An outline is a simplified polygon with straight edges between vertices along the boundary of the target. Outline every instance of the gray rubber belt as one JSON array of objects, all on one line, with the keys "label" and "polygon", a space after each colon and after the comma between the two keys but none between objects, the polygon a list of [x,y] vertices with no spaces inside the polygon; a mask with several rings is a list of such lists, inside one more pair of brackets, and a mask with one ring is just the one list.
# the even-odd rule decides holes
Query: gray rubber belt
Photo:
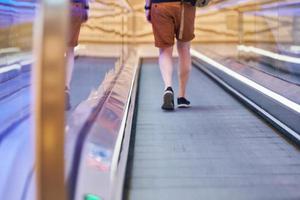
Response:
[{"label": "gray rubber belt", "polygon": [[[125,195],[127,200],[159,200],[206,199],[217,200],[221,199],[240,200],[251,200],[300,199],[300,151],[283,138],[280,134],[234,98],[208,77],[199,70],[192,68],[188,88],[188,97],[192,103],[191,108],[187,109],[180,109],[176,108],[174,112],[165,112],[160,109],[164,85],[160,78],[160,71],[156,60],[144,59],[141,70],[135,127],[132,136],[132,142]],[[174,92],[178,91],[178,79],[174,79]]]}]

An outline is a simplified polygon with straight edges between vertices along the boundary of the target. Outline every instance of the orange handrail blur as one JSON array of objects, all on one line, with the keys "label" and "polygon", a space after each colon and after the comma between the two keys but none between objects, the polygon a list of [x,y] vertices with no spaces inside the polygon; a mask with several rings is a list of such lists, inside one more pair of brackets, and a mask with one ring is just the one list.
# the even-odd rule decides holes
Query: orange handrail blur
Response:
[{"label": "orange handrail blur", "polygon": [[36,138],[36,188],[38,200],[66,200],[66,190],[64,172],[64,97],[65,59],[66,43],[68,27],[68,0],[42,0],[40,5],[34,26],[34,50],[35,64],[33,70],[33,76],[32,80],[34,99],[32,106],[34,119],[34,130]]}]

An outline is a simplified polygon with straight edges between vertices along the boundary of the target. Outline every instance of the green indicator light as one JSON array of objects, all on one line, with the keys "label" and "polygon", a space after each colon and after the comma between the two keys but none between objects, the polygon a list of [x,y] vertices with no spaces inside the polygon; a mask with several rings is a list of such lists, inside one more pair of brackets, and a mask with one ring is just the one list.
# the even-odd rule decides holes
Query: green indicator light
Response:
[{"label": "green indicator light", "polygon": [[101,200],[103,199],[98,196],[92,194],[88,194],[86,195],[85,196],[84,200]]}]

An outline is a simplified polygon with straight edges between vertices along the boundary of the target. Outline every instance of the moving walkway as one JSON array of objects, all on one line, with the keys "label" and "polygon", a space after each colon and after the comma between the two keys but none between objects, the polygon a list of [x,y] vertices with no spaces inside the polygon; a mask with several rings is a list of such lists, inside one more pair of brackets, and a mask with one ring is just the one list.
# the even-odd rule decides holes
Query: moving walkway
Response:
[{"label": "moving walkway", "polygon": [[293,137],[267,116],[263,116],[263,112],[253,105],[258,105],[241,94],[240,88],[235,89],[231,87],[211,70],[208,63],[202,61],[194,52],[194,63],[189,84],[188,95],[192,103],[192,107],[188,109],[177,109],[173,112],[165,112],[160,109],[162,92],[163,87],[156,59],[133,59],[126,64],[117,71],[114,77],[94,108],[92,117],[88,117],[75,140],[80,141],[73,147],[77,152],[71,167],[78,166],[70,175],[74,200],[92,196],[99,199],[230,199],[299,199],[299,169],[300,159],[297,135]]},{"label": "moving walkway", "polygon": [[[173,112],[165,112],[160,109],[162,92],[162,83],[156,59],[138,58],[135,51],[113,70],[95,67],[96,63],[101,63],[101,59],[85,57],[78,57],[77,62],[81,64],[75,71],[75,85],[82,91],[86,91],[76,77],[81,76],[84,69],[91,73],[88,77],[98,74],[90,83],[96,87],[100,80],[104,80],[99,88],[85,101],[74,99],[82,102],[68,114],[66,142],[66,182],[68,183],[70,199],[87,199],[91,198],[106,199],[200,199],[299,199],[299,172],[300,157],[297,137],[287,137],[287,132],[267,118],[241,95],[241,88],[229,87],[229,79],[222,80],[222,75],[193,53],[193,67],[189,84],[188,94],[193,106],[188,109],[177,109]],[[19,159],[13,162],[13,158],[20,157],[20,152],[32,151],[32,138],[20,133],[29,125],[29,117],[10,133],[11,139],[2,140],[1,149],[10,146],[11,152],[5,156],[10,157],[12,161],[6,160],[8,175],[13,172],[12,165],[17,165],[16,161],[26,164],[22,173],[19,191],[12,194],[20,194],[23,199],[32,199],[34,195],[34,182],[33,158],[28,157],[23,161]],[[105,59],[105,64],[114,63],[114,59]],[[2,188],[11,188],[17,183],[8,181],[12,184]],[[19,140],[14,139],[18,134]]]},{"label": "moving walkway", "polygon": [[159,69],[155,60],[144,60],[142,65],[136,115],[136,122],[132,135],[132,143],[127,172],[125,195],[126,199],[295,199],[299,198],[299,169],[300,160],[299,149],[288,142],[277,130],[238,100],[225,91],[202,71],[197,70],[195,65],[192,71],[189,86],[189,94],[192,104],[191,109],[177,109],[172,113],[160,111],[161,98],[163,85],[159,78]]},{"label": "moving walkway", "polygon": [[[26,62],[13,60],[12,65],[17,64],[18,68],[0,77],[0,82],[7,84],[0,89],[1,101],[5,102],[1,110],[6,116],[10,115],[6,128],[0,127],[0,131],[7,133],[0,135],[1,172],[0,177],[0,199],[22,199],[30,200],[37,199],[36,193],[48,199],[66,199],[66,192],[69,199],[99,199],[103,200],[114,199],[262,199],[299,199],[299,169],[300,162],[299,147],[299,104],[292,102],[252,81],[224,69],[232,67],[223,65],[203,54],[193,51],[194,66],[189,86],[189,97],[192,102],[192,109],[177,109],[173,112],[164,112],[160,110],[162,91],[162,85],[156,60],[139,57],[137,50],[130,51],[126,56],[125,46],[126,40],[122,38],[122,56],[119,64],[105,75],[99,68],[94,68],[95,63],[102,62],[97,58],[78,58],[86,66],[75,73],[74,79],[78,81],[72,92],[75,96],[72,111],[68,113],[65,131],[53,134],[56,127],[47,120],[42,121],[53,129],[51,134],[36,147],[42,147],[34,157],[34,136],[23,130],[30,130],[29,90],[28,86],[30,77],[28,73],[20,76],[19,72],[28,72],[30,65]],[[52,76],[48,74],[48,78],[59,77],[61,85],[50,82],[41,84],[42,88],[53,87],[57,93],[63,90],[63,52],[42,53],[50,49],[63,50],[66,22],[65,14],[67,7],[63,2],[43,1],[44,9],[51,7],[39,20],[37,33],[46,33],[41,38],[39,59],[46,60],[43,67],[36,69],[56,69]],[[77,77],[82,77],[87,67],[90,74],[82,80],[96,87],[92,94],[87,98],[89,91]],[[52,109],[62,113],[56,124],[63,125],[63,109]],[[51,107],[46,107],[49,102],[45,101],[43,109],[51,113]],[[57,166],[50,158],[56,160],[56,156],[62,158]],[[53,108],[62,107],[63,102],[58,100]],[[46,135],[36,130],[38,140]],[[78,91],[84,92],[84,99],[76,95]],[[122,36],[127,29],[122,23]],[[36,171],[34,167],[34,159],[38,161]],[[47,43],[47,38],[55,41]],[[11,48],[6,54],[16,50]],[[99,80],[104,80],[98,88]],[[262,90],[254,90],[257,85]],[[50,115],[38,115],[46,118]],[[20,115],[13,115],[21,110]],[[59,177],[54,182],[51,178]],[[12,76],[8,82],[7,75]],[[65,138],[66,142],[58,143]],[[275,71],[269,70],[270,75]],[[55,26],[55,30],[48,25]],[[57,65],[50,65],[57,61]]]}]

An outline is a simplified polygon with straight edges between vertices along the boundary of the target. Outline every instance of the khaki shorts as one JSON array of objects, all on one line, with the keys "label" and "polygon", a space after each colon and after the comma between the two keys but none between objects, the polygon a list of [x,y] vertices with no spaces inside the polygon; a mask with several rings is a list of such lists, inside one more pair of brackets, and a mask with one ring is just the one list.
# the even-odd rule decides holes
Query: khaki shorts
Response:
[{"label": "khaki shorts", "polygon": [[70,47],[74,47],[78,45],[78,41],[80,30],[81,24],[85,22],[87,19],[87,11],[81,3],[71,3],[71,10],[70,29],[69,33],[68,46]]},{"label": "khaki shorts", "polygon": [[[194,29],[195,13],[196,8],[189,3],[180,4],[182,2],[169,2],[165,3],[153,3],[151,7],[151,20],[155,41],[155,46],[160,48],[169,47],[174,45],[174,38],[176,37],[177,40],[185,42],[190,41],[195,37],[194,33]],[[184,15],[183,19],[182,20],[181,15]],[[184,6],[183,13],[182,11],[183,5]],[[183,23],[183,27],[181,27],[181,23]]]}]

